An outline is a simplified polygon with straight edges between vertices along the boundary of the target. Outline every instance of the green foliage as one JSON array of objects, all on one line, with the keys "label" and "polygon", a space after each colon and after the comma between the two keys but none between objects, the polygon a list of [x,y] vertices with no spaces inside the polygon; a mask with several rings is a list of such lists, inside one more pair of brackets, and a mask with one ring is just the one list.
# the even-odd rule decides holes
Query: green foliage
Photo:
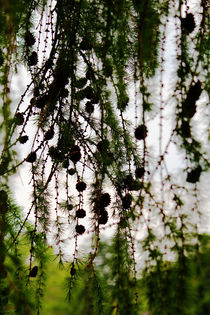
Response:
[{"label": "green foliage", "polygon": [[[200,2],[197,9],[181,1],[77,0],[49,1],[45,0],[27,1],[0,0],[0,254],[0,314],[40,314],[58,312],[65,314],[138,314],[145,312],[152,314],[205,314],[209,307],[208,273],[209,241],[208,236],[199,234],[201,213],[202,180],[209,169],[208,139],[205,135],[209,132],[206,112],[207,96],[209,89],[208,66],[208,8],[205,0]],[[22,164],[26,167],[24,179],[31,190],[31,196],[23,195],[28,204],[25,217],[14,201],[15,197],[10,192],[14,174],[20,174]],[[66,289],[61,292],[50,289],[55,263],[50,268],[52,257],[57,256],[59,265],[67,269]],[[179,149],[183,156],[178,177],[168,165],[172,145]],[[67,295],[69,304],[47,306],[48,291],[57,298],[56,294]],[[18,86],[13,88],[13,77],[19,75],[20,68],[28,73],[26,81],[20,79],[26,90],[18,96]],[[82,237],[91,250],[84,254],[80,247]],[[107,244],[102,242],[104,232],[114,231]],[[66,271],[57,271],[61,279],[56,279],[56,285],[63,281]],[[69,246],[73,249],[72,257],[66,257],[65,252]],[[49,251],[49,240],[56,249],[56,256]],[[168,64],[173,67],[173,75],[169,70]]]},{"label": "green foliage", "polygon": [[[97,261],[94,272],[89,269],[88,262],[83,261],[74,266],[76,271],[74,275],[75,280],[70,301],[64,299],[64,284],[65,278],[69,272],[69,267],[59,270],[56,261],[52,261],[48,266],[47,275],[49,274],[46,286],[46,294],[44,298],[41,314],[49,313],[53,315],[57,312],[60,314],[67,314],[73,312],[78,315],[83,314],[88,314],[88,310],[93,314],[115,314],[119,302],[119,314],[131,314],[149,312],[149,314],[177,314],[177,312],[184,314],[202,314],[208,310],[210,301],[209,298],[209,279],[208,275],[209,271],[209,236],[204,234],[199,236],[201,248],[199,254],[194,245],[183,265],[183,259],[176,262],[165,261],[142,271],[135,285],[131,272],[129,277],[127,272],[130,268],[127,264],[127,254],[123,255],[123,250],[120,258],[124,257],[120,263],[122,270],[119,267],[119,262],[116,256],[116,245],[119,244],[119,237],[116,237],[112,244],[108,246],[107,242],[101,242],[99,249]],[[66,280],[66,288],[69,289],[69,281],[73,280],[68,276]],[[137,293],[139,304],[135,306],[135,292]],[[116,285],[115,278],[120,277],[117,284],[125,284],[121,287]],[[121,238],[120,244],[125,247],[125,241]],[[119,298],[121,292],[124,296]],[[128,300],[129,295],[129,291],[131,295]]]},{"label": "green foliage", "polygon": [[[1,237],[0,241],[1,257],[0,261],[1,267],[0,281],[1,299],[0,301],[1,305],[1,314],[25,314],[26,310],[30,315],[35,310],[39,309],[38,303],[36,304],[36,300],[40,298],[44,283],[43,282],[44,275],[43,273],[44,265],[46,265],[47,253],[43,240],[41,240],[42,236],[37,233],[35,244],[34,256],[39,262],[38,282],[29,284],[29,268],[32,269],[31,262],[29,267],[27,266],[28,254],[28,250],[33,230],[31,226],[25,224],[25,227],[21,217],[20,210],[12,200],[9,192],[4,189],[0,191],[1,201]],[[22,231],[21,236],[17,237],[20,233],[20,229]],[[24,231],[22,230],[24,226]],[[37,292],[39,297],[37,297]]]},{"label": "green foliage", "polygon": [[[155,75],[155,71],[158,66],[158,50],[160,38],[160,29],[159,31],[160,23],[160,13],[161,7],[160,2],[154,1],[149,1],[146,0],[142,1],[133,1],[137,14],[138,39],[137,48],[138,49],[140,58],[141,58],[140,63],[142,63],[143,70],[147,77]],[[168,11],[162,10],[162,16]],[[143,43],[147,43],[146,45]]]},{"label": "green foliage", "polygon": [[209,236],[204,234],[205,235],[200,235],[201,249],[198,253],[195,246],[193,246],[193,250],[186,259],[183,257],[176,262],[164,262],[159,265],[151,267],[150,271],[147,270],[146,276],[142,280],[151,314],[203,314],[209,307],[210,300],[209,297],[209,289],[208,284],[209,280],[208,275],[209,270],[208,263],[210,255],[209,246]]}]

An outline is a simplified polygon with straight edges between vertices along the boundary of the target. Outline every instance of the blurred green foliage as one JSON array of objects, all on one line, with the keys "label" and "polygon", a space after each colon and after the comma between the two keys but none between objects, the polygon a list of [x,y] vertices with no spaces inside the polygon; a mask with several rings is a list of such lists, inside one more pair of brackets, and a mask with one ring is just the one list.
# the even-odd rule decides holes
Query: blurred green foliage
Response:
[{"label": "blurred green foliage", "polygon": [[[124,291],[124,301],[120,304],[128,303],[130,310],[121,309],[120,314],[169,314],[174,315],[178,314],[199,315],[208,314],[210,307],[210,280],[209,276],[210,272],[210,236],[203,233],[200,237],[200,250],[198,253],[195,245],[190,248],[191,254],[184,260],[175,262],[165,261],[149,270],[143,270],[136,283],[136,289],[138,296],[138,306],[136,310],[133,308],[135,304],[134,299],[135,294],[134,279],[122,278],[119,280],[127,283],[121,288],[126,291],[130,285],[130,299]],[[40,315],[64,315],[73,314],[77,315],[90,314],[117,314],[116,310],[117,300],[119,296],[118,288],[114,280],[114,276],[111,270],[117,255],[114,255],[114,244],[110,245],[102,241],[100,248],[95,268],[101,288],[101,293],[103,297],[102,310],[99,310],[97,305],[97,286],[95,278],[91,283],[90,269],[87,266],[84,261],[74,268],[77,270],[75,275],[76,279],[70,301],[68,300],[67,283],[71,279],[69,265],[59,268],[57,260],[53,260],[48,264],[47,275],[47,280],[44,299]],[[184,268],[184,276],[181,270]]]},{"label": "blurred green foliage", "polygon": [[70,314],[71,306],[68,301],[66,297],[65,285],[65,279],[68,275],[68,271],[64,268],[59,268],[58,261],[54,259],[52,255],[52,261],[50,258],[50,263],[48,264],[47,275],[46,274],[47,278],[46,284],[45,293],[43,300],[42,308],[40,312],[40,315],[50,314],[53,315],[65,315]]}]

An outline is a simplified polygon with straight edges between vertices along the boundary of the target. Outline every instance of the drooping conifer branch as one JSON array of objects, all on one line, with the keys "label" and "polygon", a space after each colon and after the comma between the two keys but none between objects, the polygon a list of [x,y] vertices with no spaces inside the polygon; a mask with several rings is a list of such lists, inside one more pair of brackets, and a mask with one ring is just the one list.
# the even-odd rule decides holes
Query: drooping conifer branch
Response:
[{"label": "drooping conifer branch", "polygon": [[[81,277],[85,279],[83,313],[114,312],[121,314],[138,313],[140,301],[138,271],[139,265],[145,266],[145,281],[150,312],[161,313],[161,308],[168,313],[170,307],[162,293],[171,280],[171,270],[167,260],[171,254],[177,261],[177,268],[180,278],[176,281],[178,312],[185,303],[188,281],[185,276],[188,264],[190,242],[196,241],[199,249],[199,224],[191,215],[201,216],[199,205],[200,182],[209,168],[209,158],[207,150],[207,138],[198,135],[196,127],[205,116],[208,85],[208,35],[207,2],[202,0],[198,6],[198,15],[188,1],[155,1],[151,0],[135,1],[125,0],[107,1],[89,0],[33,1],[1,1],[0,14],[0,78],[2,102],[0,128],[0,176],[1,194],[9,193],[9,178],[23,166],[28,167],[32,180],[23,179],[29,183],[32,193],[26,216],[17,219],[11,200],[0,199],[1,210],[0,247],[4,250],[1,262],[4,270],[9,270],[7,258],[12,266],[11,277],[15,278],[14,265],[16,260],[18,267],[18,277],[22,278],[18,291],[25,286],[33,288],[33,278],[37,279],[32,299],[25,292],[29,310],[33,301],[40,312],[47,265],[47,244],[53,238],[61,266],[65,263],[65,250],[69,245],[68,240],[74,239],[74,247],[68,283],[68,293],[71,298]],[[112,277],[107,285],[111,290],[107,298],[104,293],[105,287],[98,265],[103,234],[109,227],[116,232],[109,250],[113,261],[109,260],[109,266]],[[14,69],[19,69],[21,64],[28,74],[23,94],[18,96],[17,105],[10,92]],[[174,145],[184,154],[180,174],[176,175],[170,165],[170,155]],[[20,244],[25,236],[29,266],[23,278],[24,265],[18,255]],[[88,242],[89,254],[81,259],[80,241],[83,237]],[[13,286],[12,301],[15,310],[22,312],[19,299],[15,299],[15,291]],[[10,285],[2,273],[2,292]],[[172,61],[173,75],[167,67],[168,59]],[[17,153],[25,147],[27,152],[17,158]],[[144,258],[137,258],[141,248]],[[172,116],[170,129],[167,119]],[[208,132],[207,119],[204,126]],[[193,196],[193,205],[188,201]],[[5,308],[7,300],[2,300]]]}]

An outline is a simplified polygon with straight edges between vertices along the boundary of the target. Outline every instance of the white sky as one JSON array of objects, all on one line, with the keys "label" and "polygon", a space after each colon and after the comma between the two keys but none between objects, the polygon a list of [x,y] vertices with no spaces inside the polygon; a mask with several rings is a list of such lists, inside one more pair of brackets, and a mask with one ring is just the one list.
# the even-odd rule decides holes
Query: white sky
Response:
[{"label": "white sky", "polygon": [[[164,117],[163,138],[163,149],[167,142],[174,127],[173,114],[176,103],[171,98],[176,80],[174,75],[176,62],[174,31],[173,25],[174,21],[170,19],[167,32],[168,38],[165,47],[166,51],[165,56],[166,61],[164,77],[164,100],[166,105],[163,113]],[[31,188],[29,184],[30,178],[30,167],[24,164],[10,180],[11,186],[18,204],[24,209],[23,213],[27,213],[30,206],[31,198]],[[201,232],[210,232],[210,201],[209,196],[210,178],[209,173],[203,173],[199,185],[199,208],[203,215],[200,227]],[[171,142],[166,160],[169,172],[180,185],[186,184],[182,176],[180,176],[180,172],[187,166],[184,163],[184,154],[172,143]],[[157,161],[156,159],[159,155],[159,146],[158,142],[159,134],[159,115],[153,118],[153,113],[148,120],[149,131],[147,139],[148,148],[151,153],[151,165],[156,166]],[[18,74],[13,76],[11,88],[12,103],[14,109],[19,100],[21,95],[24,91],[27,84],[31,79],[22,65],[18,69]],[[206,101],[206,97],[204,94],[199,101],[198,112],[193,119],[193,129],[195,134],[199,137],[205,137],[204,131],[206,126],[209,122],[208,120],[209,116],[203,114],[207,112]],[[20,159],[26,157],[30,151],[31,147],[31,143],[35,126],[31,123],[27,131],[30,141],[23,145],[18,144],[17,149],[20,155]],[[187,201],[187,206],[191,209],[193,205],[193,199],[191,190],[193,186],[189,183],[189,193],[185,197]],[[156,111],[159,112],[158,103],[158,95],[154,79],[151,84],[151,90],[154,90],[154,99],[157,105]],[[83,236],[79,236],[79,243],[87,244],[87,234]],[[70,244],[65,250],[69,257],[74,249]],[[115,228],[111,228],[104,232],[105,237],[110,236]],[[134,123],[134,119],[132,116],[132,107],[126,115]],[[157,183],[157,194],[160,193],[158,174],[154,179]],[[197,10],[197,6],[196,1],[192,1],[192,9]],[[73,233],[70,231],[66,236],[73,236]],[[84,218],[85,225],[88,225],[87,220]],[[140,233],[138,238],[142,238],[142,233]],[[205,119],[201,125],[201,119]],[[159,83],[157,78],[157,84]]]}]

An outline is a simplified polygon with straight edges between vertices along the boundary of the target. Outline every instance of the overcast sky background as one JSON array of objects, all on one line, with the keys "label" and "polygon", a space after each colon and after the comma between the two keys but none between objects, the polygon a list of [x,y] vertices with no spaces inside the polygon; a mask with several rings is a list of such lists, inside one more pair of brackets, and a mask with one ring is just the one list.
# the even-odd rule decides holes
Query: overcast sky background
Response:
[{"label": "overcast sky background", "polygon": [[[165,105],[164,114],[163,141],[163,149],[167,142],[174,127],[173,114],[176,106],[175,101],[172,97],[176,80],[176,63],[175,38],[174,19],[170,18],[167,27],[166,35],[167,35],[165,58],[166,59],[164,75],[164,94],[163,96]],[[24,163],[10,180],[11,187],[18,205],[23,209],[23,213],[26,214],[31,205],[31,197],[32,189],[29,183],[31,178],[30,171],[30,165]],[[210,200],[209,196],[210,178],[209,173],[202,173],[199,185],[199,208],[203,215],[201,219],[200,232],[206,232],[210,233]],[[167,153],[166,161],[169,172],[180,185],[185,185],[185,177],[181,175],[181,171],[185,168],[184,159],[184,155],[172,142]],[[154,168],[157,164],[157,158],[159,155],[159,145],[158,141],[159,133],[159,115],[152,114],[147,119],[149,130],[147,141],[152,166],[154,160]],[[193,120],[193,130],[198,137],[207,137],[204,133],[205,128],[209,123],[209,113],[206,106],[207,95],[203,92],[202,96],[197,104],[198,110]],[[12,101],[12,105],[15,111],[15,109],[27,85],[30,81],[30,77],[23,65],[18,68],[18,74],[13,76],[11,88]],[[23,145],[20,144],[16,147],[21,159],[27,156],[31,149],[31,142],[33,138],[33,132],[36,126],[31,123],[27,133],[29,135],[30,141]],[[158,104],[159,90],[158,86],[160,77],[156,76],[157,85],[154,84],[155,80],[151,80],[151,90],[153,93],[157,114],[159,109]],[[189,192],[185,197],[187,200],[187,205],[190,211],[194,201],[192,195],[193,185],[188,184]],[[69,258],[74,250],[71,240],[64,250]],[[106,232],[102,232],[107,239],[113,234],[115,227],[109,228],[105,227]],[[134,108],[126,112],[126,115],[134,125]],[[191,12],[198,12],[198,7],[196,1],[191,1]],[[79,236],[79,244],[83,243],[85,248],[87,241],[87,235]],[[157,183],[157,195],[159,190],[159,177],[158,172],[154,179]],[[69,230],[65,237],[74,237],[74,231]],[[140,239],[144,236],[144,229],[141,230],[136,237]],[[131,88],[131,100],[135,93]],[[88,225],[87,220],[83,219],[84,225]],[[205,150],[209,151],[207,146]],[[29,101],[29,97],[25,104]],[[195,216],[195,220],[199,219]],[[87,203],[85,206],[88,207]]]}]

